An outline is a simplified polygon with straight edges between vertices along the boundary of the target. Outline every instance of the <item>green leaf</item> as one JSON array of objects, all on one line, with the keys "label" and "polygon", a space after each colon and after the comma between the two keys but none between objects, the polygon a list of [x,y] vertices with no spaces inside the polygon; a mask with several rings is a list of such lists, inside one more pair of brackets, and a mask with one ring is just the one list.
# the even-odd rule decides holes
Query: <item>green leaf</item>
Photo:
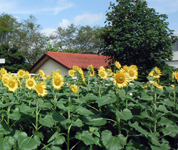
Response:
[{"label": "green leaf", "polygon": [[106,124],[107,123],[106,118],[103,118],[97,115],[92,115],[92,116],[84,118],[84,122],[89,125],[98,126],[102,126]]},{"label": "green leaf", "polygon": [[102,96],[104,97],[100,97],[97,99],[98,107],[99,107],[103,106],[107,104],[111,104],[115,102],[116,102],[117,98],[116,96],[111,98],[110,96]]},{"label": "green leaf", "polygon": [[39,137],[35,135],[32,139],[32,137],[26,137],[22,140],[20,140],[18,144],[19,144],[19,148],[25,150],[29,150],[36,149],[41,143],[41,142]]},{"label": "green leaf", "polygon": [[102,141],[104,146],[105,146],[107,150],[116,150],[123,149],[126,144],[126,140],[127,138],[125,137],[121,134],[120,134],[117,136],[112,136],[112,135],[111,131],[107,130],[106,130],[101,133],[102,137]]},{"label": "green leaf", "polygon": [[5,136],[0,136],[0,149],[3,150],[8,150],[12,149],[12,147],[15,143],[15,139],[11,136],[7,136],[3,137]]},{"label": "green leaf", "polygon": [[117,89],[116,91],[118,92],[119,96],[121,99],[122,100],[126,99],[125,98],[125,94],[126,94],[124,89]]},{"label": "green leaf", "polygon": [[22,104],[19,106],[20,112],[27,114],[35,111],[37,109],[34,107],[32,108],[24,104]]},{"label": "green leaf", "polygon": [[130,110],[128,109],[124,109],[122,112],[116,111],[116,114],[117,118],[121,119],[126,121],[131,119],[133,116]]},{"label": "green leaf", "polygon": [[12,114],[8,113],[7,113],[10,119],[14,120],[18,120],[22,117],[21,116],[20,112],[18,108],[16,108],[13,112]]},{"label": "green leaf", "polygon": [[52,135],[48,141],[48,143],[50,143],[54,145],[60,145],[64,143],[65,141],[65,137],[60,135],[60,133],[58,131],[56,132]]},{"label": "green leaf", "polygon": [[87,145],[90,145],[95,144],[96,141],[95,140],[92,136],[92,134],[88,131],[82,131],[82,133],[78,132],[77,133],[75,136],[75,138],[84,142],[86,146]]},{"label": "green leaf", "polygon": [[53,116],[49,114],[44,117],[45,118],[40,117],[39,122],[41,124],[44,126],[49,127],[53,127],[54,123],[54,121],[52,117]]},{"label": "green leaf", "polygon": [[81,106],[78,106],[76,112],[81,115],[86,116],[92,115],[95,114],[91,111]]},{"label": "green leaf", "polygon": [[141,95],[141,99],[147,101],[152,101],[153,99],[153,97],[146,94],[147,93],[142,93]]},{"label": "green leaf", "polygon": [[85,97],[79,98],[81,99],[85,101],[86,102],[91,101],[95,101],[99,98],[98,97],[91,93],[88,93]]},{"label": "green leaf", "polygon": [[178,135],[178,126],[170,124],[171,123],[167,123],[166,127],[162,129],[163,134],[166,135],[173,137],[173,138]]},{"label": "green leaf", "polygon": [[76,121],[72,123],[72,126],[82,127],[83,125],[82,121],[79,119],[76,120]]}]

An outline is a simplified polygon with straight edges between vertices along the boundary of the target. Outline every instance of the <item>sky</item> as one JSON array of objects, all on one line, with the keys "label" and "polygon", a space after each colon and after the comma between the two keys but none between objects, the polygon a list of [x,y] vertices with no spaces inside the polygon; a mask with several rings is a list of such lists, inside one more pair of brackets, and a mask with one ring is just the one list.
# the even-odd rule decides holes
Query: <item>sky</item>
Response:
[{"label": "sky", "polygon": [[[37,21],[36,23],[41,25],[42,29],[41,32],[45,33],[48,35],[55,31],[59,27],[66,27],[72,23],[76,25],[88,25],[92,27],[95,26],[102,26],[106,25],[104,23],[106,19],[106,13],[111,2],[116,2],[116,0],[0,0],[0,13],[5,13],[10,14],[15,17],[20,21],[28,19],[31,14],[36,17]],[[177,20],[178,12],[178,0],[146,0],[149,8],[153,8],[160,14],[165,14],[169,16],[166,22],[169,22],[169,29],[174,30],[174,34],[178,34],[178,18]]]}]

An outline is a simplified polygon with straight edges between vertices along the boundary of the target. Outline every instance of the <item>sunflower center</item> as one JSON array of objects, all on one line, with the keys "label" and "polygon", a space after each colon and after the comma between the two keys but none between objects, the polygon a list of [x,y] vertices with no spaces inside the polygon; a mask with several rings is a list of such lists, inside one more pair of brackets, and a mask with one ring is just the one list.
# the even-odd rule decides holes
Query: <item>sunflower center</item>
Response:
[{"label": "sunflower center", "polygon": [[60,79],[56,79],[55,81],[55,85],[58,86],[61,84],[61,80]]},{"label": "sunflower center", "polygon": [[31,81],[29,81],[28,84],[29,86],[33,86],[33,82]]},{"label": "sunflower center", "polygon": [[125,79],[124,75],[120,74],[117,74],[116,77],[116,82],[120,84],[122,84],[125,80]]},{"label": "sunflower center", "polygon": [[129,73],[129,74],[132,78],[134,75],[134,71],[130,70]]},{"label": "sunflower center", "polygon": [[12,89],[15,85],[14,82],[10,82],[9,85]]},{"label": "sunflower center", "polygon": [[38,88],[39,93],[43,93],[43,88],[41,87]]},{"label": "sunflower center", "polygon": [[177,80],[178,78],[178,73],[175,74],[176,78]]},{"label": "sunflower center", "polygon": [[102,72],[100,72],[100,76],[103,77],[105,76],[105,74],[102,70]]}]

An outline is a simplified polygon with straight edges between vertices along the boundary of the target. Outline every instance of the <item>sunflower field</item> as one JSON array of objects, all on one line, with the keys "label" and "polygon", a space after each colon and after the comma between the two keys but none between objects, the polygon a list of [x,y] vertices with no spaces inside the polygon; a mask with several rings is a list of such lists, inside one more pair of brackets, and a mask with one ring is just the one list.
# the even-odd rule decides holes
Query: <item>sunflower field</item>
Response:
[{"label": "sunflower field", "polygon": [[39,73],[32,77],[28,72],[20,69],[15,76],[3,68],[0,69],[0,125],[0,150],[117,150],[121,149],[128,150],[142,149],[163,150],[174,150],[178,149],[178,103],[177,99],[178,93],[178,88],[177,84],[178,76],[178,72],[171,72],[172,80],[169,84],[163,85],[160,81],[162,74],[160,69],[156,67],[147,75],[148,82],[141,82],[137,80],[138,76],[138,69],[136,65],[126,66],[121,66],[120,62],[115,62],[115,66],[113,70],[105,68],[102,65],[97,72],[93,70],[93,65],[88,66],[88,74],[84,74],[83,70],[75,65],[68,73],[70,75],[62,77],[60,70],[52,71],[50,76],[46,76],[44,72],[40,69]]}]

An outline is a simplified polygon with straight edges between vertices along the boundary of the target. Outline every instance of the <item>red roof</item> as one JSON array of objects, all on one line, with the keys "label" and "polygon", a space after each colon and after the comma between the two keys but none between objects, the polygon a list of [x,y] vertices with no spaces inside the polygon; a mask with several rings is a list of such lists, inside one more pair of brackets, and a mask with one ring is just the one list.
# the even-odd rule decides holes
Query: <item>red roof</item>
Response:
[{"label": "red roof", "polygon": [[94,54],[82,54],[70,53],[56,52],[46,51],[44,55],[28,70],[34,69],[33,68],[46,56],[52,59],[69,69],[73,68],[73,66],[77,66],[83,69],[87,69],[88,66],[92,64],[94,68],[95,69],[99,69],[100,66],[104,66],[104,67],[108,66],[108,61],[106,56]]},{"label": "red roof", "polygon": [[108,61],[106,61],[107,57],[102,55],[92,54],[82,54],[70,53],[54,52],[46,51],[46,53],[45,54],[52,58],[66,67],[70,69],[71,68],[76,65],[77,66],[83,69],[87,69],[88,66],[92,64],[95,69],[99,69],[100,66],[102,66],[106,67],[108,65]]}]

